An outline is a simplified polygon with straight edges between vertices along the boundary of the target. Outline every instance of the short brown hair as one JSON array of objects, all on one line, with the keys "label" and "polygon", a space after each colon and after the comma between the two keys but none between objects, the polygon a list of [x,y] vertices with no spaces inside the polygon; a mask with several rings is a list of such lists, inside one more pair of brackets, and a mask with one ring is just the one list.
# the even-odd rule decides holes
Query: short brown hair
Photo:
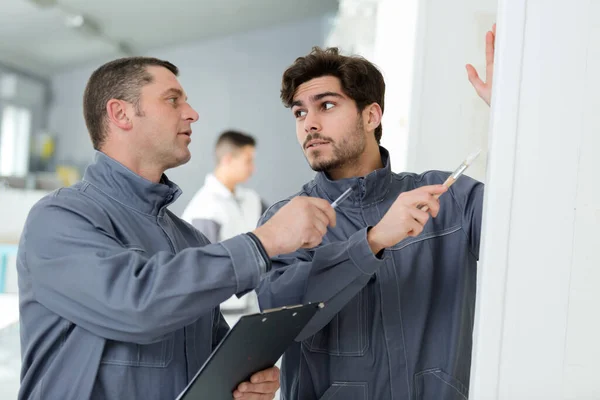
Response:
[{"label": "short brown hair", "polygon": [[[331,76],[336,77],[340,80],[343,93],[355,101],[360,112],[367,106],[373,103],[379,104],[383,113],[384,107],[385,83],[383,76],[376,66],[361,56],[342,56],[337,47],[323,49],[314,46],[312,50],[307,56],[297,58],[293,64],[284,72],[282,80],[281,97],[284,104],[288,108],[292,106],[293,98],[299,86],[312,79],[324,76]],[[382,128],[381,124],[375,129],[375,138],[379,144],[382,134]]]},{"label": "short brown hair", "polygon": [[179,71],[177,67],[170,62],[150,57],[130,57],[119,59],[106,63],[93,72],[86,85],[83,100],[83,109],[86,125],[93,144],[94,149],[99,150],[106,139],[107,116],[106,105],[110,99],[117,99],[126,101],[135,105],[136,113],[141,113],[139,106],[141,88],[152,82],[152,76],[147,70],[147,66],[159,66],[167,69],[177,76]]},{"label": "short brown hair", "polygon": [[234,130],[227,130],[221,133],[215,145],[215,153],[218,164],[220,162],[224,155],[234,152],[247,146],[256,147],[257,140],[250,135]]}]

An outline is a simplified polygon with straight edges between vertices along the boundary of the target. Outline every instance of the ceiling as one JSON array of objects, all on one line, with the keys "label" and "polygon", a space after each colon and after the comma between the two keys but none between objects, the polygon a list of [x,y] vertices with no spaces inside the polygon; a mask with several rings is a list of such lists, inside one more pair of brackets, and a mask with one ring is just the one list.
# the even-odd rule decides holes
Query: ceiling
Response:
[{"label": "ceiling", "polygon": [[[338,0],[0,0],[0,63],[44,78],[54,73],[94,59],[127,55],[119,47],[120,41],[131,50],[130,54],[140,54],[151,49],[193,41],[197,41],[278,24],[283,24],[306,18],[336,12],[338,5]],[[90,24],[85,23],[86,30],[69,28],[66,23],[67,15],[82,15]]]}]

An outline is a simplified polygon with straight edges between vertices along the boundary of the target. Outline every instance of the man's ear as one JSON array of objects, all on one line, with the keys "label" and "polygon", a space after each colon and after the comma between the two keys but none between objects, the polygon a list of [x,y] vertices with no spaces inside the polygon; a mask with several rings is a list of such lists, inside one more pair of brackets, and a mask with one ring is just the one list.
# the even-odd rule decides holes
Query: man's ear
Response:
[{"label": "man's ear", "polygon": [[383,112],[379,104],[377,103],[373,103],[365,107],[363,111],[363,120],[365,127],[366,131],[374,131],[381,123],[382,116]]},{"label": "man's ear", "polygon": [[132,108],[128,103],[122,100],[114,99],[110,99],[107,103],[106,107],[108,118],[110,122],[118,127],[123,130],[128,130],[132,129],[133,125],[130,116]]},{"label": "man's ear", "polygon": [[232,152],[228,152],[223,155],[221,159],[221,163],[222,165],[226,165],[230,164],[233,158],[233,156]]}]

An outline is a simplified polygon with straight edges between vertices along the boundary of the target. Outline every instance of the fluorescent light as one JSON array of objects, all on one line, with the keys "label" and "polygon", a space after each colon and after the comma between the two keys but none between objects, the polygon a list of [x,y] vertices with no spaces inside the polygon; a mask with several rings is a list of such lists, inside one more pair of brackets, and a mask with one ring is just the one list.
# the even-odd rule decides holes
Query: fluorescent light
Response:
[{"label": "fluorescent light", "polygon": [[65,18],[65,24],[70,28],[80,28],[84,25],[85,21],[83,15],[78,14],[80,15],[67,15]]}]

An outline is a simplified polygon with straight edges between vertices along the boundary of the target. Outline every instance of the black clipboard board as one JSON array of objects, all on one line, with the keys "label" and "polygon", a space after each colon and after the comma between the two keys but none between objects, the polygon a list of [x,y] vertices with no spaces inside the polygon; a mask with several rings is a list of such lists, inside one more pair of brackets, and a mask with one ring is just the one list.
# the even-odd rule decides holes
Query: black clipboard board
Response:
[{"label": "black clipboard board", "polygon": [[247,381],[255,373],[273,366],[320,308],[324,307],[323,303],[315,303],[306,305],[290,306],[265,311],[261,313],[242,316],[238,322],[232,327],[182,393],[175,400],[233,400],[233,392],[241,382]]}]

